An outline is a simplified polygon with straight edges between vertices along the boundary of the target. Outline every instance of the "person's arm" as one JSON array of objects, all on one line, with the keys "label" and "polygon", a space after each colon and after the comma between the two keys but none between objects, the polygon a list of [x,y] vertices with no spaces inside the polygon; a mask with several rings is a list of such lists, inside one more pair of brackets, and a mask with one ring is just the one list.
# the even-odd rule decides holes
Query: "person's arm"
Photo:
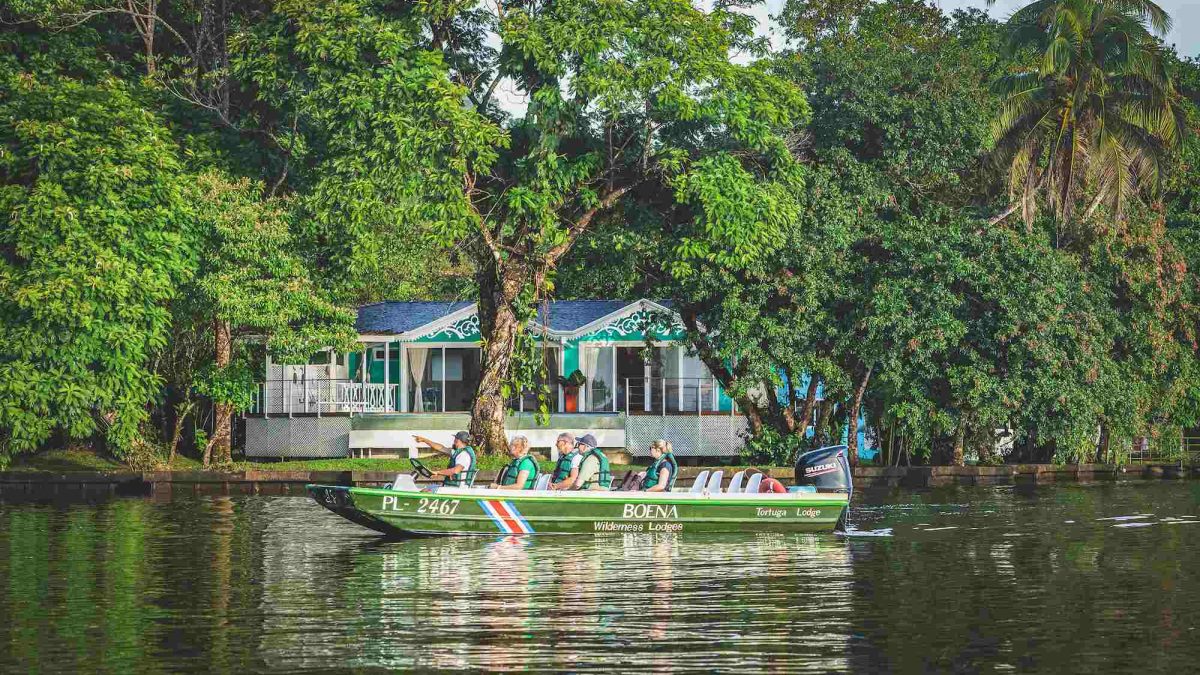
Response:
[{"label": "person's arm", "polygon": [[584,486],[599,470],[599,462],[589,457],[583,461],[571,489],[581,490]]},{"label": "person's arm", "polygon": [[461,464],[455,464],[454,466],[439,470],[435,470],[431,472],[433,476],[440,476],[453,477],[462,472],[466,471],[467,467]]},{"label": "person's arm", "polygon": [[525,489],[525,484],[528,479],[530,474],[530,470],[522,470],[518,472],[516,482],[514,485],[514,489],[522,490]]},{"label": "person's arm", "polygon": [[658,479],[657,483],[653,486],[645,491],[650,492],[665,491],[667,487],[667,482],[669,478],[670,472],[669,468],[665,466],[659,470]]},{"label": "person's arm", "polygon": [[554,490],[566,490],[574,486],[580,473],[579,468],[580,464],[573,463],[571,470],[567,477],[558,483],[551,484],[550,488]]},{"label": "person's arm", "polygon": [[446,446],[419,435],[414,435],[414,440],[418,443],[422,443],[434,450],[439,452],[443,452],[446,450]]}]

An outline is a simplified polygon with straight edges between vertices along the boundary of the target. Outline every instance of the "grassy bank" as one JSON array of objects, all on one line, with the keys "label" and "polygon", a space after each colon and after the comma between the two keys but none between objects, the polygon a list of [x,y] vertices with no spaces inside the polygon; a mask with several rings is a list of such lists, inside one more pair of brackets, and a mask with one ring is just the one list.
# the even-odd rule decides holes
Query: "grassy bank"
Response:
[{"label": "grassy bank", "polygon": [[[11,471],[46,472],[58,473],[73,472],[127,472],[133,469],[121,462],[85,449],[72,448],[45,451],[30,455],[19,455],[7,469]],[[390,459],[339,458],[264,462],[240,461],[222,469],[232,471],[262,470],[267,471],[366,471],[407,472],[411,470],[411,465],[407,459]],[[201,463],[189,457],[177,456],[169,466],[163,465],[157,470],[188,471],[204,470]],[[508,457],[480,455],[478,459],[480,471],[498,471],[508,463]],[[612,471],[618,473],[630,470],[642,470],[645,466],[613,464]],[[435,469],[443,468],[446,460],[432,457],[428,462]],[[551,471],[555,464],[544,460],[539,462],[543,471]]]}]

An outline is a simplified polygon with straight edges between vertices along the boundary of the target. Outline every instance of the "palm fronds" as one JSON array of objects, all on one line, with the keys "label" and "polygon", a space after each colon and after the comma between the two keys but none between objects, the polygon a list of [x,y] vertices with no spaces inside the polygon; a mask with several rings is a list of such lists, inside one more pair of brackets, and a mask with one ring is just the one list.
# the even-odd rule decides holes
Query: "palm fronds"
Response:
[{"label": "palm fronds", "polygon": [[1101,203],[1120,216],[1129,200],[1139,195],[1155,195],[1166,156],[1180,146],[1186,129],[1180,99],[1166,71],[1163,49],[1152,33],[1170,30],[1170,18],[1157,4],[1143,0],[1038,0],[1016,11],[1008,21],[1010,51],[1029,56],[1029,68],[1003,76],[994,85],[1004,102],[992,125],[995,148],[992,158],[1008,172],[1010,198],[1020,201],[1022,216],[1028,225],[1035,216],[1039,194],[1061,226],[1073,220],[1077,203],[1086,197],[1091,203],[1084,216],[1088,218]]}]

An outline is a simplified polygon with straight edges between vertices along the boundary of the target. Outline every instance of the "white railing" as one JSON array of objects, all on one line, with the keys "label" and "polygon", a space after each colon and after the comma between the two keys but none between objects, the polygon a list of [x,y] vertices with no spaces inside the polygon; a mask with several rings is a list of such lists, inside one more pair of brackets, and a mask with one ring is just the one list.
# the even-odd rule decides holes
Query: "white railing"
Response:
[{"label": "white railing", "polygon": [[308,380],[301,378],[293,380],[275,380],[258,383],[251,406],[247,413],[252,415],[347,414],[396,411],[397,385],[355,382],[347,380]]},{"label": "white railing", "polygon": [[396,411],[395,398],[397,384],[351,383],[338,383],[335,390],[336,394],[335,401],[336,405],[348,407],[351,411],[372,412]]}]

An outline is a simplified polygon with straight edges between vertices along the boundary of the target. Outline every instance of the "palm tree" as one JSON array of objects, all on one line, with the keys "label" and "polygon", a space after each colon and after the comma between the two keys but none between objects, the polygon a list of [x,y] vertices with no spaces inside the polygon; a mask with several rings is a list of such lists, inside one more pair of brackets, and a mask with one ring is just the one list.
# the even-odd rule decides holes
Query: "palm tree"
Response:
[{"label": "palm tree", "polygon": [[1028,227],[1035,216],[1038,196],[1044,195],[1059,228],[1072,222],[1078,201],[1090,199],[1084,220],[1103,204],[1120,217],[1128,201],[1140,192],[1153,196],[1159,187],[1162,166],[1169,153],[1180,145],[1185,128],[1180,99],[1165,68],[1162,46],[1151,31],[1163,34],[1170,29],[1171,18],[1150,0],[1039,0],[1015,12],[1008,22],[1010,51],[1037,59],[1033,66],[1005,75],[996,84],[1004,102],[993,124],[994,158],[1007,171],[1011,206],[991,221],[997,223],[1019,209]]}]

